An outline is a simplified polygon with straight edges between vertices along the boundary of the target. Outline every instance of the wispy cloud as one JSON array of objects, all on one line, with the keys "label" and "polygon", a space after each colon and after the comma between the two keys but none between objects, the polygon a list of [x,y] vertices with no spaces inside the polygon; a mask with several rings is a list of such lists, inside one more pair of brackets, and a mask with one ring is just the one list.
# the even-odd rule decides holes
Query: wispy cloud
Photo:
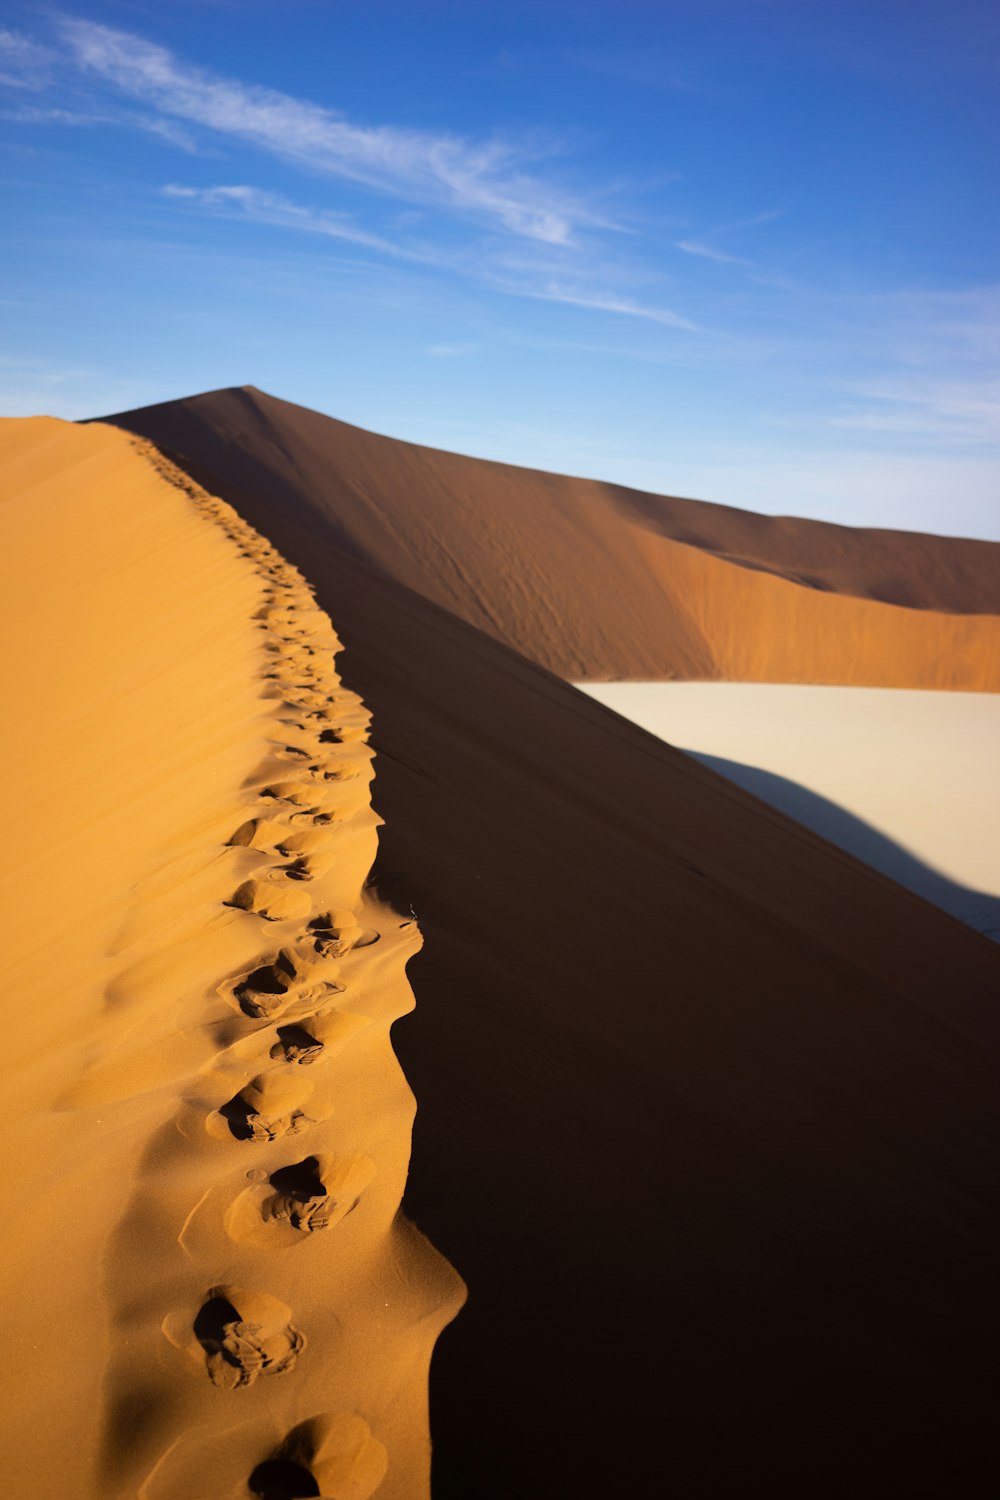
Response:
[{"label": "wispy cloud", "polygon": [[756,263],[750,259],[721,248],[711,242],[718,238],[738,234],[770,222],[784,215],[784,209],[773,209],[760,212],[749,217],[719,226],[709,231],[710,239],[685,239],[674,243],[676,248],[686,254],[721,264],[728,264],[752,268]]},{"label": "wispy cloud", "polygon": [[753,263],[744,258],[724,251],[700,241],[685,240],[676,242],[676,248],[689,255],[719,263],[747,266]]},{"label": "wispy cloud", "polygon": [[[192,153],[205,154],[204,141],[240,143],[309,173],[373,189],[394,203],[377,218],[355,194],[348,213],[339,204],[315,206],[295,201],[298,196],[242,182],[205,186],[169,185],[161,191],[168,200],[222,218],[237,218],[352,245],[373,254],[459,276],[502,294],[641,321],[679,332],[701,331],[694,322],[649,292],[663,277],[635,256],[611,254],[599,231],[617,228],[590,203],[536,174],[543,150],[536,139],[477,141],[457,134],[433,134],[390,124],[369,125],[348,119],[331,108],[189,64],[167,48],[120,29],[63,14],[52,22],[61,53],[38,47],[48,60],[60,55],[59,92],[12,116],[25,124],[126,125]],[[26,65],[34,55],[31,44],[13,49]],[[615,233],[619,246],[630,240]]]},{"label": "wispy cloud", "polygon": [[0,110],[0,118],[12,123],[27,124],[55,124],[69,126],[90,126],[108,123],[106,116],[80,111],[72,111],[61,108],[26,105]]},{"label": "wispy cloud", "polygon": [[53,125],[76,128],[116,127],[136,130],[162,140],[168,144],[196,156],[204,153],[190,132],[174,121],[131,111],[119,111],[107,112],[90,108],[71,110],[65,108],[34,105],[23,105],[0,110],[0,118],[13,123],[33,125]]},{"label": "wispy cloud", "polygon": [[20,33],[0,28],[0,83],[12,87],[28,89],[40,89],[49,81],[54,55],[51,50]]},{"label": "wispy cloud", "polygon": [[[229,185],[201,188],[170,184],[162,189],[163,196],[225,216],[249,217],[257,223],[344,241],[393,258],[443,270],[477,281],[505,295],[572,306],[649,321],[674,330],[702,332],[696,324],[672,310],[615,293],[599,280],[599,268],[591,268],[590,282],[563,282],[551,276],[544,263],[522,258],[513,261],[501,255],[491,255],[489,247],[477,246],[474,252],[452,249],[447,251],[424,244],[406,244],[371,232],[358,225],[349,214],[327,212],[294,202],[283,195],[247,185]],[[582,276],[588,269],[582,262],[577,273]]]},{"label": "wispy cloud", "polygon": [[786,210],[782,208],[776,208],[759,212],[749,217],[728,223],[715,229],[712,233],[721,234],[738,233],[772,222],[785,215]]},{"label": "wispy cloud", "polygon": [[407,248],[384,237],[369,232],[354,223],[350,215],[318,210],[298,204],[281,194],[246,185],[224,185],[202,188],[168,184],[161,190],[164,197],[183,201],[230,216],[249,217],[256,223],[314,234],[355,244],[393,257],[426,263],[430,256]]},{"label": "wispy cloud", "polygon": [[537,289],[515,288],[518,295],[641,319],[688,332],[702,332],[697,324],[668,309],[635,301],[631,299],[601,292],[565,286],[555,282],[549,282]]},{"label": "wispy cloud", "polygon": [[354,123],[330,109],[275,90],[241,82],[183,62],[169,50],[130,33],[76,18],[61,18],[59,29],[77,66],[160,113],[242,141],[314,171],[332,174],[415,203],[437,205],[496,224],[512,234],[551,245],[568,245],[582,227],[609,224],[581,202],[523,171],[515,148],[497,139],[479,143],[454,135],[435,135],[388,125],[371,126]]},{"label": "wispy cloud", "polygon": [[894,434],[931,441],[996,442],[1000,437],[1000,381],[987,380],[980,382],[936,382],[917,384],[873,385],[864,391],[869,404],[835,415],[830,424],[839,428],[889,435]]}]

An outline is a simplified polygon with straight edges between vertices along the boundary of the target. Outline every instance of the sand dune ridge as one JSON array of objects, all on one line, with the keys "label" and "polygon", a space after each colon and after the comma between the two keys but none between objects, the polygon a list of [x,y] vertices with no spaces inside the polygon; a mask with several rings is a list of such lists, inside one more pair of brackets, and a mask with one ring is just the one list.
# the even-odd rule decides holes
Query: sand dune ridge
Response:
[{"label": "sand dune ridge", "polygon": [[116,415],[106,419],[151,439],[212,491],[235,499],[240,512],[266,529],[271,507],[278,504],[291,523],[426,598],[567,680],[742,680],[1000,691],[1000,544],[775,516],[474,458],[385,437],[246,387],[212,392]]},{"label": "sand dune ridge", "polygon": [[[148,849],[93,967],[104,994],[68,1041],[51,1126],[67,1151],[79,1131],[102,1130],[90,1191],[97,1206],[105,1177],[122,1184],[108,1199],[110,1234],[97,1218],[85,1235],[97,1256],[77,1271],[99,1336],[77,1355],[84,1394],[75,1414],[81,1452],[94,1451],[94,1478],[88,1488],[78,1453],[67,1477],[75,1494],[155,1500],[287,1495],[289,1482],[333,1500],[429,1493],[427,1369],[435,1337],[463,1300],[458,1276],[400,1214],[414,1104],[389,1040],[390,1026],[414,1004],[403,968],[422,941],[415,921],[399,917],[366,883],[377,845],[367,711],[333,669],[340,642],[299,574],[223,502],[204,493],[146,443],[106,429],[75,429],[52,423],[12,439],[41,454],[46,482],[58,496],[95,460],[122,472],[122,499],[142,495],[144,555],[155,568],[155,541],[176,525],[189,572],[180,574],[170,608],[183,609],[189,593],[207,625],[223,611],[240,654],[207,656],[214,694],[230,701],[237,740],[223,765],[178,696],[163,706],[177,745],[164,741],[163,774],[173,776],[171,753],[206,757],[180,769],[198,788],[167,838]],[[36,1451],[19,1477],[19,1496],[48,1495],[70,1453]],[[135,568],[135,537],[100,539],[112,579]],[[145,804],[122,787],[126,805],[141,830]],[[35,1317],[52,1322],[50,1290],[41,1287]],[[110,683],[111,697],[127,723],[129,695]],[[214,605],[200,598],[209,554]],[[158,790],[168,808],[173,788],[166,778]]]}]

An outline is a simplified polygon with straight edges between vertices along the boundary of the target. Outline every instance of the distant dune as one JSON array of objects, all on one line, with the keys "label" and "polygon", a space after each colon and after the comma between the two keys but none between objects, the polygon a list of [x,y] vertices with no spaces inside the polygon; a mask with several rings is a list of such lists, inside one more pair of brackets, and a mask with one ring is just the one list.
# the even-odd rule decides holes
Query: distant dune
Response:
[{"label": "distant dune", "polygon": [[[352,555],[350,538],[302,501],[305,458],[290,432],[261,423],[282,405],[237,394],[204,400],[213,416],[196,469],[309,578],[344,642],[343,675],[371,709],[377,804],[385,819],[375,876],[384,898],[418,913],[427,941],[415,969],[420,1009],[393,1037],[419,1105],[405,1207],[468,1282],[469,1302],[440,1339],[430,1371],[434,1490],[439,1500],[678,1495],[968,1493],[993,1411],[985,1397],[994,1354],[981,1317],[993,1289],[992,1166],[984,1144],[996,1127],[995,1054],[1000,955],[992,944],[400,583]],[[384,494],[387,530],[408,496],[433,545],[445,548],[399,471]]]},{"label": "distant dune", "polygon": [[1000,544],[773,517],[469,458],[379,436],[247,388],[220,391],[107,418],[154,441],[212,489],[217,480],[248,502],[277,506],[303,530],[408,587],[568,680],[720,679],[1000,691]]}]

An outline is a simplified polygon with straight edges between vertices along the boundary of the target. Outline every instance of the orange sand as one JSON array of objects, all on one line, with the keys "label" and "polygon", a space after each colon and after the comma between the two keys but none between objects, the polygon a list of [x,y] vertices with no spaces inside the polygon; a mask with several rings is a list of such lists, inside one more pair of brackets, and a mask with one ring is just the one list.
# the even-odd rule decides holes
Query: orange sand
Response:
[{"label": "orange sand", "polygon": [[413,1005],[403,966],[420,945],[419,931],[364,887],[377,845],[365,708],[332,669],[339,642],[298,574],[229,509],[174,473],[149,449],[115,429],[37,419],[0,424],[6,703],[8,990],[2,1323],[9,1383],[2,1411],[5,1492],[24,1500],[52,1496],[202,1500],[246,1497],[255,1466],[277,1459],[307,1467],[330,1500],[407,1500],[429,1493],[427,1367],[435,1338],[464,1296],[459,1278],[398,1212],[407,1170],[413,1101],[389,1042],[389,1026]]}]

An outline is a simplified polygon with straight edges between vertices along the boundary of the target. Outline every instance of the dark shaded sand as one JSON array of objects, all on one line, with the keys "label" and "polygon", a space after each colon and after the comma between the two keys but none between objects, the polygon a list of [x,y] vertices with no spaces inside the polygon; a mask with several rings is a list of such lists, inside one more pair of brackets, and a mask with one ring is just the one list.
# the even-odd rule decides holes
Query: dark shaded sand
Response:
[{"label": "dark shaded sand", "polygon": [[464,457],[373,434],[248,388],[218,391],[109,418],[174,453],[212,492],[217,469],[228,484],[267,501],[312,535],[329,541],[569,680],[681,678],[1000,690],[1000,544],[774,517]]},{"label": "dark shaded sand", "polygon": [[344,642],[342,673],[371,708],[382,829],[377,871],[386,898],[416,907],[427,944],[414,969],[420,1012],[393,1034],[419,1106],[405,1207],[469,1283],[469,1304],[439,1341],[431,1371],[436,1500],[530,1497],[985,1494],[978,1472],[993,1419],[994,1338],[986,1323],[995,1292],[994,1154],[1000,954],[994,946],[727,782],[297,525],[286,492],[250,499],[227,474],[234,448],[205,442],[214,490],[232,502],[309,577]]}]

